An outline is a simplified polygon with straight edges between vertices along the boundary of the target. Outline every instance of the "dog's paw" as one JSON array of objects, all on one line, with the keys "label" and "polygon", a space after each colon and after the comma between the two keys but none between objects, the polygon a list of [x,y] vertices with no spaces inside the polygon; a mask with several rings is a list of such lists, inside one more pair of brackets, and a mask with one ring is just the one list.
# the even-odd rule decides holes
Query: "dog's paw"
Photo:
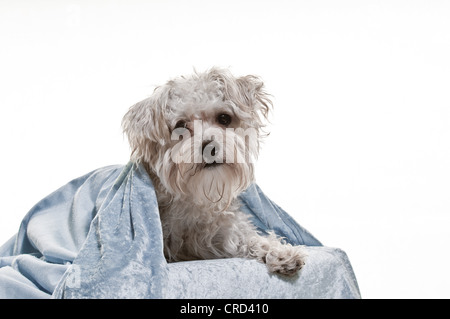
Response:
[{"label": "dog's paw", "polygon": [[299,246],[283,245],[274,249],[270,250],[265,257],[265,262],[268,268],[271,272],[287,276],[294,276],[305,264],[304,260],[305,260],[307,255],[303,248]]}]

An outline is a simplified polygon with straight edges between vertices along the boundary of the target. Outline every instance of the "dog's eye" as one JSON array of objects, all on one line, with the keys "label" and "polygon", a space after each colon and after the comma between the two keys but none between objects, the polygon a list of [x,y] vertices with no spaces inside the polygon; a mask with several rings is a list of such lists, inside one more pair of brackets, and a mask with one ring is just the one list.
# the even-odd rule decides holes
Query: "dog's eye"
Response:
[{"label": "dog's eye", "polygon": [[181,120],[177,122],[174,128],[174,129],[179,128],[186,128],[187,126],[187,125],[186,121]]},{"label": "dog's eye", "polygon": [[226,114],[220,114],[219,116],[218,114],[217,121],[218,123],[224,126],[228,126],[231,122],[232,121],[232,117],[230,115]]}]

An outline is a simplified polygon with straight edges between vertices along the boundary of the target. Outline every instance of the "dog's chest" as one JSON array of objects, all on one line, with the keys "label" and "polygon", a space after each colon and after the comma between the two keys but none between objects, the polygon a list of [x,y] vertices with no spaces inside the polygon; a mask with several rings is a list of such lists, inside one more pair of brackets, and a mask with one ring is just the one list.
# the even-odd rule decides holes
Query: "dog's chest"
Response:
[{"label": "dog's chest", "polygon": [[229,245],[230,242],[239,241],[234,214],[219,214],[202,211],[193,207],[185,207],[179,210],[172,208],[161,209],[161,220],[164,242],[164,253],[168,261],[174,261],[218,258],[226,256],[234,256],[236,253],[237,245]]}]

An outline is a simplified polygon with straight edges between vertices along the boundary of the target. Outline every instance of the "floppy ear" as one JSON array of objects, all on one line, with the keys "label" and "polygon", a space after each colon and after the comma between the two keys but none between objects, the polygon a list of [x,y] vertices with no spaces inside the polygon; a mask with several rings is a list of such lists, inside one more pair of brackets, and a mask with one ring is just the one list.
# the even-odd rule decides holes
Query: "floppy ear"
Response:
[{"label": "floppy ear", "polygon": [[251,110],[260,113],[267,121],[269,112],[272,106],[272,102],[269,94],[264,91],[264,85],[262,81],[259,77],[251,75],[247,75],[236,79],[236,83],[240,92],[240,94],[245,103],[244,105],[251,108]]},{"label": "floppy ear", "polygon": [[138,161],[143,160],[149,164],[153,154],[155,156],[159,147],[165,143],[170,137],[169,129],[164,119],[164,113],[166,108],[168,97],[168,87],[157,87],[152,96],[139,102],[132,106],[124,116],[122,120],[122,127],[124,132],[127,136],[132,152],[132,158]]}]

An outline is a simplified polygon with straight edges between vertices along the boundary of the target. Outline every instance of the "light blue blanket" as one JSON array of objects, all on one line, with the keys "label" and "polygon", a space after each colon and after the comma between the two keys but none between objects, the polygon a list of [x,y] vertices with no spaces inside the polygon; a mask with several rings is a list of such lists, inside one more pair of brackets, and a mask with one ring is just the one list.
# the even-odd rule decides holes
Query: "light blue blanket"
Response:
[{"label": "light blue blanket", "polygon": [[257,185],[253,185],[240,197],[243,211],[249,214],[260,231],[273,230],[292,244],[307,246],[308,256],[305,267],[292,279],[268,273],[266,266],[256,261],[238,258],[167,263],[163,254],[162,233],[157,202],[152,182],[142,166],[131,162],[125,166],[112,166],[99,169],[68,183],[36,204],[24,218],[16,236],[0,247],[0,298],[263,298],[360,298],[359,289],[350,263],[345,253],[339,249],[325,247],[286,213],[263,194]]}]

